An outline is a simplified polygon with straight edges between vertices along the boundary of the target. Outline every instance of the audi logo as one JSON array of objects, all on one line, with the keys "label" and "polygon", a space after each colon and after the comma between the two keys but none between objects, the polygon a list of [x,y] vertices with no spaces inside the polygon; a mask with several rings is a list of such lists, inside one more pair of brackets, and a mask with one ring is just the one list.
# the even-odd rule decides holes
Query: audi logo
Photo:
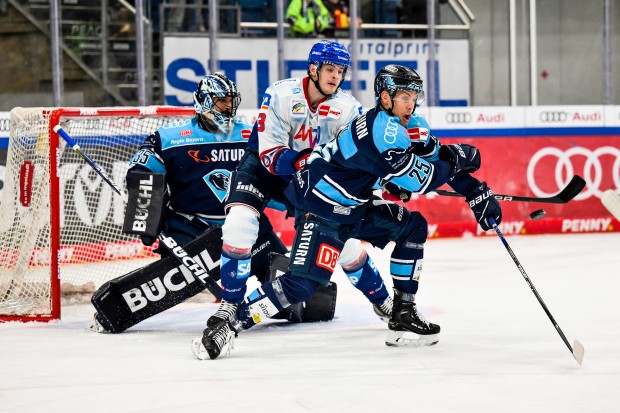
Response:
[{"label": "audi logo", "polygon": [[544,112],[540,112],[539,117],[541,122],[547,123],[556,122],[564,122],[567,120],[568,116],[567,112],[561,111],[542,111]]},{"label": "audi logo", "polygon": [[[579,195],[574,198],[577,200],[582,200],[594,196],[600,198],[604,191],[609,187],[600,188],[604,173],[609,171],[603,169],[600,159],[603,156],[611,156],[616,158],[610,171],[615,187],[620,188],[620,149],[610,146],[605,146],[592,150],[581,147],[574,147],[563,151],[554,147],[546,147],[541,149],[534,154],[530,160],[527,170],[527,177],[529,186],[535,195],[541,197],[546,197],[554,195],[554,193],[548,193],[540,189],[535,180],[535,171],[538,164],[543,158],[547,157],[556,158],[555,171],[555,179],[558,189],[563,188],[571,177],[576,174],[582,176],[586,182],[586,186]],[[582,173],[576,173],[575,169],[572,163],[573,157],[585,157],[585,161]],[[564,170],[566,178],[562,178]]]},{"label": "audi logo", "polygon": [[470,113],[464,112],[448,112],[446,115],[446,122],[449,124],[466,124],[471,122],[472,120],[472,116]]}]

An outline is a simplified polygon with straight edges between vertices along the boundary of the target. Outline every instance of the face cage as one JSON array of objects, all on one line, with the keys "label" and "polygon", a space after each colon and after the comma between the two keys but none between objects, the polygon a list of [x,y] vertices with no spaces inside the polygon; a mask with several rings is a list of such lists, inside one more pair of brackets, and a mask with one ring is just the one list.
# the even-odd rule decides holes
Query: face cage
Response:
[{"label": "face cage", "polygon": [[[221,128],[228,126],[235,116],[241,101],[241,96],[237,93],[229,93],[221,94],[224,96],[213,96],[216,95],[205,92],[202,106],[201,115],[206,121],[212,122]],[[232,106],[230,110],[230,114],[220,112],[214,99],[219,99],[232,96]]]}]

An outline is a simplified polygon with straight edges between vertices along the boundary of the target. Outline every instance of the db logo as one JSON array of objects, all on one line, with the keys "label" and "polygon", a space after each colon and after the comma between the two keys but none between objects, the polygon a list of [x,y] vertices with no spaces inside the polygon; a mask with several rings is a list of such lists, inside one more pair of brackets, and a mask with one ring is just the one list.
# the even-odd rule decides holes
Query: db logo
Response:
[{"label": "db logo", "polygon": [[340,253],[337,249],[327,244],[321,244],[319,248],[318,254],[316,262],[317,266],[325,269],[331,272],[334,270],[338,258]]},{"label": "db logo", "polygon": [[192,135],[192,131],[190,130],[181,130],[180,132],[180,136],[190,136]]}]

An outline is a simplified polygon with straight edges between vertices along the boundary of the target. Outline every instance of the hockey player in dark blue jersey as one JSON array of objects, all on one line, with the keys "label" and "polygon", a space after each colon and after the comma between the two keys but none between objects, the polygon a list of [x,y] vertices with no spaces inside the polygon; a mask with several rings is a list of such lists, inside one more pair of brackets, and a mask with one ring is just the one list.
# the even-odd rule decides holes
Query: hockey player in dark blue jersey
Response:
[{"label": "hockey player in dark blue jersey", "polygon": [[299,171],[286,189],[286,194],[296,208],[296,236],[287,273],[275,281],[264,285],[250,294],[231,319],[205,330],[203,337],[194,339],[192,348],[197,358],[204,359],[227,355],[237,334],[287,306],[312,296],[319,286],[329,281],[339,254],[346,240],[354,236],[382,249],[392,240],[395,245],[391,257],[390,267],[395,293],[393,312],[388,324],[389,331],[385,341],[387,346],[432,345],[438,342],[439,326],[425,320],[418,311],[415,302],[423,260],[423,250],[427,235],[427,222],[419,212],[412,212],[395,203],[373,196],[373,188],[390,184],[394,189],[424,194],[446,183],[465,196],[477,220],[483,229],[489,229],[488,217],[501,222],[501,210],[490,189],[470,175],[480,167],[479,151],[471,145],[441,145],[430,136],[422,143],[417,136],[412,143],[407,130],[418,120],[413,115],[419,97],[422,93],[422,81],[416,72],[404,66],[388,65],[380,70],[375,79],[377,106],[353,121],[339,133],[337,139],[315,148],[305,168]]},{"label": "hockey player in dark blue jersey", "polygon": [[[131,160],[127,174],[128,202],[126,220],[134,221],[129,205],[141,205],[140,214],[147,216],[155,228],[148,234],[139,234],[145,245],[152,245],[161,229],[183,246],[211,228],[220,227],[224,221],[224,202],[231,173],[241,161],[248,144],[251,126],[235,119],[236,111],[240,103],[240,96],[236,84],[221,73],[216,73],[202,78],[194,94],[195,117],[189,119],[176,121],[162,126],[145,140]],[[289,252],[275,233],[268,219],[264,215],[258,223],[258,240],[253,259],[253,274],[262,282],[269,280],[271,275],[269,254],[273,252],[280,254]],[[123,275],[123,291],[130,291],[134,277]],[[187,288],[175,304],[198,293]],[[146,190],[138,184],[148,179],[148,202],[140,198]],[[160,243],[157,250],[164,258],[171,253]],[[99,291],[94,295],[104,297],[110,302],[109,291]],[[116,314],[106,315],[112,325]],[[117,331],[126,328],[129,323],[121,323]],[[95,314],[95,330],[101,329]],[[221,242],[220,247],[212,254],[219,258]],[[144,308],[141,312],[151,311],[151,316],[157,311]],[[178,280],[174,287],[177,291],[182,283]],[[162,193],[155,203],[154,193]],[[157,305],[162,303],[160,296]],[[115,291],[120,289],[114,286]]]}]

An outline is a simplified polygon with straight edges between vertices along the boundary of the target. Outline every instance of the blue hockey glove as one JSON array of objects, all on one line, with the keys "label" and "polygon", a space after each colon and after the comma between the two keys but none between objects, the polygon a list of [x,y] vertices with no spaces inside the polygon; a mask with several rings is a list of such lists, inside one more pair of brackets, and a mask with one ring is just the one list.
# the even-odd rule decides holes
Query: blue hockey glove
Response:
[{"label": "blue hockey glove", "polygon": [[480,168],[481,158],[479,150],[474,146],[466,144],[453,144],[449,145],[441,145],[439,152],[439,159],[451,163],[453,166],[453,176],[461,172],[472,173],[476,171]]},{"label": "blue hockey glove", "polygon": [[501,221],[502,217],[502,211],[498,201],[495,198],[491,190],[487,185],[486,182],[483,182],[474,188],[469,194],[466,199],[474,215],[476,220],[484,231],[490,230],[492,226],[488,223],[488,218],[493,218],[498,225]]},{"label": "blue hockey glove", "polygon": [[399,201],[408,202],[411,198],[412,192],[404,189],[390,182],[388,182],[384,187],[382,194],[382,198],[389,201],[395,202]]}]

